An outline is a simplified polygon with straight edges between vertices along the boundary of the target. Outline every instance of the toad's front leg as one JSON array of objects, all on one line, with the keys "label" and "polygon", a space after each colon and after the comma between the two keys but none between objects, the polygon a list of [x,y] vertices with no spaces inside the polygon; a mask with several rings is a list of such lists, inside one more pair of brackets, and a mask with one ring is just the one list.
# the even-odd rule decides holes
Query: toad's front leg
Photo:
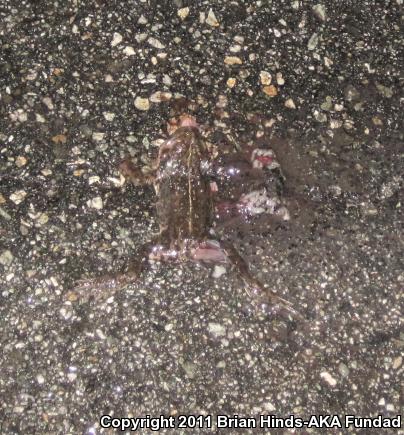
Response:
[{"label": "toad's front leg", "polygon": [[[98,300],[102,300],[111,296],[117,291],[123,288],[127,285],[136,281],[147,263],[148,255],[148,251],[150,251],[152,243],[148,243],[143,246],[125,270],[117,273],[104,275],[103,276],[79,280],[74,287],[72,291],[78,296],[80,300],[87,300],[91,299]],[[152,169],[145,174],[140,168],[136,167],[130,159],[126,159],[120,163],[119,168],[120,173],[128,180],[132,182],[135,186],[140,186],[153,183],[156,176],[156,170]]]},{"label": "toad's front leg", "polygon": [[156,169],[151,169],[149,172],[145,173],[138,167],[135,166],[133,162],[129,159],[125,159],[120,163],[119,168],[120,173],[128,180],[132,182],[136,186],[141,186],[151,184],[155,181],[156,175]]}]

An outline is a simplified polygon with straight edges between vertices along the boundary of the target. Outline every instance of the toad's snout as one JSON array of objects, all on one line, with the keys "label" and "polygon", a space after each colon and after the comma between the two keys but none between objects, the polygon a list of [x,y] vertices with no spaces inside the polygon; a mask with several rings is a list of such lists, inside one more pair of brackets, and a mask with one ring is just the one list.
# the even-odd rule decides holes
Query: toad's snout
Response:
[{"label": "toad's snout", "polygon": [[183,127],[191,127],[198,128],[198,125],[195,118],[189,115],[182,115],[180,119],[180,126]]}]

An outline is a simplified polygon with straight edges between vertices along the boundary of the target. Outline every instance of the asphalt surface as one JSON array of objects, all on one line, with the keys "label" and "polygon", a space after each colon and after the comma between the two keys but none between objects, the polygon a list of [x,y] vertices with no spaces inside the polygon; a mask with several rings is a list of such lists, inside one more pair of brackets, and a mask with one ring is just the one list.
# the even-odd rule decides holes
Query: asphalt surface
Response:
[{"label": "asphalt surface", "polygon": [[[80,434],[111,433],[99,427],[101,414],[123,417],[236,414],[247,417],[272,414],[278,416],[343,415],[396,417],[403,410],[403,177],[403,0],[321,2],[314,8],[302,1],[139,1],[3,1],[0,6],[0,429],[1,434]],[[139,281],[102,302],[84,302],[66,296],[77,279],[119,270],[157,230],[152,189],[127,186],[120,177],[116,165],[128,154],[144,165],[156,151],[156,140],[164,136],[167,121],[186,107],[210,130],[210,140],[218,145],[228,140],[240,148],[252,144],[274,148],[287,181],[284,196],[292,211],[292,222],[283,225],[266,220],[222,229],[261,279],[303,314],[305,322],[247,311],[250,296],[231,267],[212,276],[213,266],[155,264]],[[265,433],[312,433],[315,429],[266,429]],[[204,428],[193,433],[235,433],[235,429]],[[350,433],[373,433],[370,429],[350,429]],[[335,428],[332,433],[347,433],[349,429]],[[179,427],[171,433],[189,433]]]}]

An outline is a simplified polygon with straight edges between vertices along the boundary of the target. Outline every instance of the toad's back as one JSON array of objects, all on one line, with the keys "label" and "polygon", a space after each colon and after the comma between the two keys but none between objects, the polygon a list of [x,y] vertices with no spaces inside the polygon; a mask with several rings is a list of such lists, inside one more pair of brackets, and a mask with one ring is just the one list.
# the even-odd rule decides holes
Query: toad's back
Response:
[{"label": "toad's back", "polygon": [[208,158],[206,147],[199,133],[195,128],[183,127],[178,129],[162,151],[157,179],[157,189],[158,193],[157,212],[161,235],[161,243],[171,247],[179,247],[187,239],[201,240],[206,236],[212,223],[213,210],[209,180],[203,175],[200,164]]}]

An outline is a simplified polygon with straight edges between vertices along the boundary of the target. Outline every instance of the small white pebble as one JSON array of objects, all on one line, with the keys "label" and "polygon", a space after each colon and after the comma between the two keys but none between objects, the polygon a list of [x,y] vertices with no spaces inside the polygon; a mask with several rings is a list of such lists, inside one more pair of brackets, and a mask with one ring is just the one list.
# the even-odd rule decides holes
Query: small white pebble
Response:
[{"label": "small white pebble", "polygon": [[39,226],[44,225],[49,221],[49,216],[45,213],[41,213],[37,219],[37,222]]},{"label": "small white pebble", "polygon": [[98,196],[87,201],[87,205],[88,207],[93,208],[99,210],[103,208],[103,202],[102,198]]},{"label": "small white pebble", "polygon": [[350,372],[348,366],[346,364],[342,363],[340,363],[338,368],[339,372],[343,378],[348,376]]},{"label": "small white pebble", "polygon": [[122,35],[118,33],[114,33],[113,36],[113,38],[111,42],[111,46],[114,47],[121,43],[123,39]]},{"label": "small white pebble", "polygon": [[214,27],[220,26],[219,25],[219,23],[212,9],[210,9],[208,13],[208,15],[206,19],[206,23],[211,26]]},{"label": "small white pebble", "polygon": [[100,177],[98,176],[90,176],[88,180],[89,185],[96,184],[94,183],[99,183],[100,181]]},{"label": "small white pebble", "polygon": [[337,129],[341,127],[342,126],[342,122],[341,120],[331,119],[329,124],[331,129]]},{"label": "small white pebble", "polygon": [[178,17],[182,19],[180,20],[184,20],[189,14],[189,7],[186,7],[179,9],[177,12]]},{"label": "small white pebble", "polygon": [[173,324],[171,323],[169,323],[165,325],[164,328],[166,332],[170,332],[173,328]]},{"label": "small white pebble", "polygon": [[39,374],[38,376],[37,374],[37,380],[38,384],[43,384],[45,381],[45,379],[43,375]]},{"label": "small white pebble", "polygon": [[224,60],[224,63],[227,65],[240,65],[242,64],[242,60],[239,57],[235,56],[226,56]]},{"label": "small white pebble", "polygon": [[165,74],[163,77],[163,84],[168,85],[166,86],[170,86],[172,83],[172,81],[169,75]]},{"label": "small white pebble", "polygon": [[313,6],[312,9],[315,15],[319,20],[324,21],[325,21],[327,17],[326,14],[326,10],[324,5],[320,4],[317,4]]},{"label": "small white pebble", "polygon": [[106,338],[106,336],[101,329],[97,329],[96,332],[97,336],[102,340],[105,340]]},{"label": "small white pebble", "polygon": [[11,264],[12,263],[14,258],[12,253],[8,250],[4,250],[0,255],[0,264],[4,265],[2,266],[7,266]]},{"label": "small white pebble", "polygon": [[26,78],[28,81],[32,81],[36,79],[37,77],[37,72],[34,70],[30,70],[27,75]]},{"label": "small white pebble", "polygon": [[315,49],[318,43],[319,39],[319,37],[317,33],[313,33],[310,38],[307,45],[308,49],[312,51],[313,50]]},{"label": "small white pebble", "polygon": [[260,80],[262,85],[270,85],[272,80],[272,77],[270,73],[264,70],[260,72]]},{"label": "small white pebble", "polygon": [[135,55],[135,51],[133,47],[129,46],[127,46],[123,49],[123,53],[127,56],[131,56]]},{"label": "small white pebble", "polygon": [[333,61],[329,58],[325,56],[324,59],[324,65],[328,68],[332,66],[333,65]]},{"label": "small white pebble", "polygon": [[42,100],[43,103],[47,106],[49,110],[53,110],[54,108],[53,102],[52,101],[50,97],[44,97]]},{"label": "small white pebble", "polygon": [[150,106],[150,104],[148,98],[143,98],[138,96],[137,98],[136,96],[134,103],[135,107],[139,110],[145,111],[149,110]]},{"label": "small white pebble", "polygon": [[237,82],[237,80],[233,77],[231,77],[227,79],[226,84],[229,88],[234,88]]},{"label": "small white pebble", "polygon": [[59,312],[63,319],[67,320],[72,317],[73,312],[65,307],[62,307]]},{"label": "small white pebble", "polygon": [[94,132],[92,135],[93,140],[98,141],[102,141],[104,139],[105,133],[99,132]]},{"label": "small white pebble", "polygon": [[283,86],[285,83],[285,81],[283,77],[281,72],[277,72],[276,75],[276,79],[277,83],[279,86]]},{"label": "small white pebble", "polygon": [[26,112],[25,112],[21,109],[17,109],[9,114],[10,117],[12,121],[26,122],[28,118],[28,116]]},{"label": "small white pebble", "polygon": [[70,382],[71,382],[75,381],[77,377],[77,373],[71,372],[67,374],[67,377]]},{"label": "small white pebble", "polygon": [[264,409],[268,412],[272,412],[275,411],[276,408],[275,407],[272,403],[268,402],[267,401],[264,405]]},{"label": "small white pebble", "polygon": [[271,128],[276,122],[277,121],[273,118],[270,119],[266,121],[265,120],[264,126],[267,128]]},{"label": "small white pebble", "polygon": [[285,106],[286,107],[290,109],[296,109],[296,106],[293,100],[293,99],[290,98],[286,100],[284,104]]},{"label": "small white pebble", "polygon": [[153,37],[149,37],[147,42],[153,47],[158,49],[162,49],[165,48],[165,45],[163,44],[157,39]]},{"label": "small white pebble", "polygon": [[320,373],[320,377],[323,379],[332,387],[336,386],[337,382],[337,380],[329,373],[325,371],[324,371]]},{"label": "small white pebble", "polygon": [[18,190],[20,191],[16,191],[10,195],[10,200],[14,202],[14,203],[18,205],[19,204],[24,200],[27,194],[24,190]]},{"label": "small white pebble", "polygon": [[145,33],[140,33],[135,36],[136,41],[139,43],[140,43],[146,40],[148,35]]},{"label": "small white pebble", "polygon": [[103,112],[103,114],[104,118],[108,121],[113,121],[115,117],[115,114],[111,112]]},{"label": "small white pebble", "polygon": [[241,51],[242,47],[241,45],[237,44],[230,46],[229,50],[230,50],[231,53],[237,53]]},{"label": "small white pebble", "polygon": [[216,279],[219,278],[226,273],[226,268],[220,265],[215,265],[215,266],[212,273],[212,277]]},{"label": "small white pebble", "polygon": [[142,14],[139,18],[138,20],[138,24],[140,24],[144,25],[148,23],[148,21],[146,17]]},{"label": "small white pebble", "polygon": [[18,156],[16,159],[15,164],[16,162],[16,166],[20,168],[21,167],[25,166],[27,162],[27,160],[25,156]]},{"label": "small white pebble", "polygon": [[393,365],[392,365],[395,370],[399,368],[400,367],[401,367],[403,359],[402,356],[400,356],[396,357],[393,361]]},{"label": "small white pebble", "polygon": [[212,322],[208,324],[208,330],[210,333],[216,337],[224,336],[226,332],[226,330],[224,326],[218,323],[214,323]]}]

